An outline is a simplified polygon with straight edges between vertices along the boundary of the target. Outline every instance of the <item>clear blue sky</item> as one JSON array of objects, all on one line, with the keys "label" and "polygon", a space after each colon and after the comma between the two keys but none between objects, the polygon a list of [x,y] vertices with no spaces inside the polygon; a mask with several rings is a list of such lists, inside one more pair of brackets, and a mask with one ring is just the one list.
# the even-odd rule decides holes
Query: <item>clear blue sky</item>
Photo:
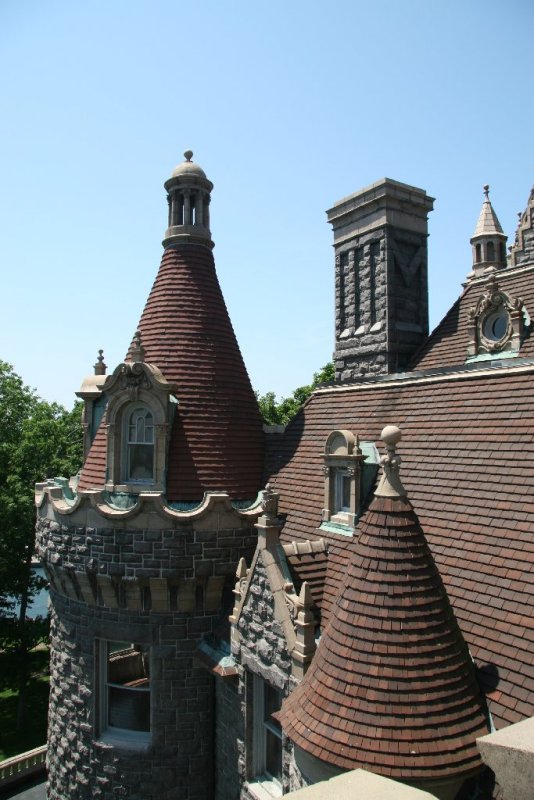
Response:
[{"label": "clear blue sky", "polygon": [[100,346],[110,369],[122,360],[158,268],[167,212],[163,183],[188,147],[215,185],[210,211],[219,278],[254,388],[286,396],[331,358],[333,347],[333,238],[324,213],[335,201],[384,176],[420,186],[437,199],[429,221],[431,324],[435,326],[457,295],[471,264],[469,241],[481,206],[483,183],[491,184],[491,199],[510,241],[534,180],[532,60],[534,5],[530,0],[448,0],[331,0],[242,1],[120,0],[64,1],[0,0],[0,197],[2,282],[0,353],[42,397],[71,405],[84,375],[90,373]]}]

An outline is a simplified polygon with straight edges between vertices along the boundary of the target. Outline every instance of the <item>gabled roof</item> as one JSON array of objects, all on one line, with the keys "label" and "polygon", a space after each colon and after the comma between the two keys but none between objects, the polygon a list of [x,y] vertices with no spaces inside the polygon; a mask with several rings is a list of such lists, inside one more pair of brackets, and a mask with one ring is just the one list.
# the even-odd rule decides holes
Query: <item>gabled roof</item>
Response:
[{"label": "gabled roof", "polygon": [[[170,501],[195,501],[201,499],[205,491],[227,491],[233,499],[254,499],[260,488],[263,465],[263,429],[258,407],[229,317],[217,277],[212,252],[203,245],[183,245],[165,250],[158,273],[140,320],[139,328],[146,361],[158,366],[167,381],[177,385],[178,406],[170,439],[168,459],[167,496]],[[82,471],[79,488],[104,485],[105,480],[105,438],[101,424]]]},{"label": "gabled roof", "polygon": [[509,358],[517,364],[506,369],[483,365],[466,373],[431,376],[378,379],[317,391],[286,431],[278,471],[271,481],[281,494],[280,513],[287,515],[281,542],[323,537],[328,544],[329,560],[322,605],[323,622],[327,621],[347,566],[352,538],[320,530],[324,491],[323,458],[324,443],[332,430],[347,429],[367,440],[378,441],[382,426],[390,422],[401,425],[404,434],[403,459],[404,484],[416,509],[463,634],[479,667],[488,675],[490,708],[497,727],[534,714],[534,505],[529,496],[534,479],[534,363],[524,364]]},{"label": "gabled roof", "polygon": [[446,592],[412,506],[405,497],[376,496],[361,522],[359,536],[351,542],[349,564],[342,588],[311,665],[299,687],[286,699],[279,717],[285,732],[295,743],[310,754],[342,769],[366,768],[386,776],[409,781],[433,780],[466,774],[481,765],[474,739],[488,731],[473,663],[449,603]]}]

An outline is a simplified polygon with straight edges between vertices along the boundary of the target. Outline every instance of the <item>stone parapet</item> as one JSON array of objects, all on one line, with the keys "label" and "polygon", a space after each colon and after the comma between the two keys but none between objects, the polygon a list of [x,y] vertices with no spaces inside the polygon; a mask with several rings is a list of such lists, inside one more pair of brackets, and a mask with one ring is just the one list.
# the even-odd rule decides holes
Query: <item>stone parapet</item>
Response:
[{"label": "stone parapet", "polygon": [[477,739],[477,745],[484,763],[492,769],[502,790],[503,800],[532,800],[534,793],[534,717],[522,721]]}]

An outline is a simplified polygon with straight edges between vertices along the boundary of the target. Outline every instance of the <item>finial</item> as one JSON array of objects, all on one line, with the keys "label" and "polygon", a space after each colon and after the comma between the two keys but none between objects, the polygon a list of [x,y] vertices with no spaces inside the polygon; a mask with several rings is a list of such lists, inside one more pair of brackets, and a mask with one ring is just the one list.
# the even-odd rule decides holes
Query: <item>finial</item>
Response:
[{"label": "finial", "polygon": [[139,329],[135,332],[130,350],[130,356],[133,361],[140,362],[144,361],[145,353],[141,340],[141,333]]},{"label": "finial", "polygon": [[184,156],[186,160],[186,161],[191,162],[193,155],[193,151],[189,150],[187,150],[184,152]]},{"label": "finial", "polygon": [[98,352],[97,362],[94,365],[94,375],[105,375],[106,373],[107,367],[104,361],[103,353],[103,349],[99,349]]},{"label": "finial", "polygon": [[490,188],[489,184],[485,184],[483,188],[486,199],[487,200],[489,200],[489,192]]},{"label": "finial", "polygon": [[381,437],[386,446],[387,454],[381,458],[383,473],[378,486],[375,492],[375,496],[395,498],[406,496],[406,492],[401,482],[399,472],[401,458],[396,454],[395,447],[400,440],[402,435],[400,430],[397,426],[389,425],[382,430]]},{"label": "finial", "polygon": [[278,509],[279,494],[273,491],[272,485],[268,483],[262,493],[261,507],[264,514],[267,518],[274,519],[277,517]]}]

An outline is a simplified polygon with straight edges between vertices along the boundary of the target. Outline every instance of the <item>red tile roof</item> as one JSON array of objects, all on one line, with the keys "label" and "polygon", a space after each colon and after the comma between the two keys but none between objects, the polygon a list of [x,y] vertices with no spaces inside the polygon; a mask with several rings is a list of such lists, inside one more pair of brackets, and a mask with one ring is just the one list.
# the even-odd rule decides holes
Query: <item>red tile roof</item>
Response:
[{"label": "red tile roof", "polygon": [[363,440],[378,441],[382,427],[390,422],[402,428],[403,483],[417,512],[464,635],[476,661],[493,682],[490,706],[497,728],[534,714],[534,506],[529,489],[534,483],[534,366],[519,366],[515,368],[482,370],[468,374],[407,380],[367,381],[357,385],[317,391],[286,431],[278,472],[270,481],[281,495],[279,511],[287,516],[281,542],[323,537],[328,543],[329,561],[322,602],[323,621],[327,620],[347,565],[350,538],[319,529],[324,495],[323,457],[324,443],[331,430],[349,429]]},{"label": "red tile roof", "polygon": [[415,781],[460,776],[481,765],[474,739],[488,732],[482,699],[477,685],[474,666],[448,600],[447,595],[415,513],[406,498],[376,497],[362,520],[358,539],[352,541],[348,568],[339,597],[304,680],[284,703],[279,717],[285,732],[295,743],[314,756],[343,769],[366,768],[389,777]]},{"label": "red tile roof", "polygon": [[[262,423],[257,404],[230,320],[217,277],[212,252],[206,247],[191,244],[165,250],[159,271],[139,323],[146,362],[155,364],[169,382],[176,384],[179,404],[170,441],[167,481],[167,496],[170,501],[199,501],[205,491],[227,491],[233,499],[254,498],[260,488],[263,465],[263,436]],[[105,444],[101,429],[97,434],[83,469],[79,485],[81,489],[103,484],[105,477]]]}]

